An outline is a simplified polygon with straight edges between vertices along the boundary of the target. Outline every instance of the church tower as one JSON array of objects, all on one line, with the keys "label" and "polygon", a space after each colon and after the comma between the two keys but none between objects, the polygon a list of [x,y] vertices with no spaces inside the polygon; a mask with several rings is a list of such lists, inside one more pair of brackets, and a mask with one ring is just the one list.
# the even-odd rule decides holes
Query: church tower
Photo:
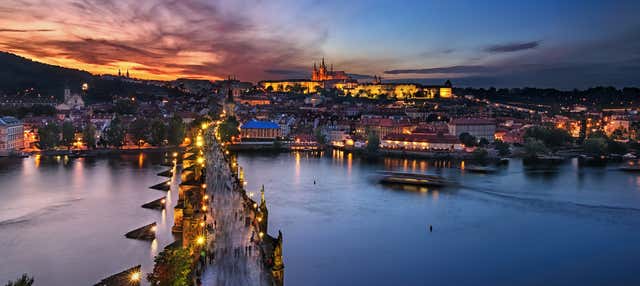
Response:
[{"label": "church tower", "polygon": [[235,104],[233,96],[233,90],[231,86],[230,86],[227,91],[227,95],[224,102],[223,109],[227,117],[234,116],[235,116]]},{"label": "church tower", "polygon": [[67,102],[71,97],[71,92],[69,88],[67,87],[65,87],[64,94],[64,101]]}]

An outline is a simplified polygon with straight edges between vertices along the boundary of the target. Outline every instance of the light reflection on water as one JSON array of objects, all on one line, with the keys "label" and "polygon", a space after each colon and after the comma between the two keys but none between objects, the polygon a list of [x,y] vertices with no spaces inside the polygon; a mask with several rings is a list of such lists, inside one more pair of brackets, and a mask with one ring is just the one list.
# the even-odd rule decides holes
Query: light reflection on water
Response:
[{"label": "light reflection on water", "polygon": [[[35,276],[37,285],[92,285],[101,279],[135,265],[142,264],[144,272],[151,269],[153,256],[166,245],[174,241],[170,229],[173,223],[172,204],[175,200],[175,191],[165,193],[147,188],[162,181],[156,174],[168,168],[159,166],[160,154],[142,155],[133,154],[102,158],[79,158],[35,156],[24,159],[0,159],[0,258],[0,282],[14,279],[25,272]],[[156,241],[149,242],[126,239],[124,233],[154,221],[158,223]],[[167,211],[158,211],[140,208],[143,204],[161,197],[167,194]]]},{"label": "light reflection on water", "polygon": [[[639,284],[640,280],[633,270],[640,260],[640,233],[636,229],[640,222],[640,196],[637,175],[620,172],[612,169],[584,168],[572,161],[558,166],[524,168],[520,160],[514,160],[494,174],[475,174],[464,170],[465,162],[441,160],[432,161],[417,159],[385,158],[375,163],[341,151],[332,151],[324,157],[303,153],[272,155],[240,154],[239,161],[244,168],[250,191],[265,184],[271,234],[282,229],[284,235],[285,285],[542,285],[554,281],[566,285]],[[381,170],[417,172],[443,176],[458,183],[458,188],[391,187],[380,185],[374,180]],[[428,225],[433,225],[433,233],[428,232]],[[607,270],[602,272],[602,265],[607,265]]]},{"label": "light reflection on water", "polygon": [[[372,162],[342,151],[333,151],[324,156],[308,153],[299,153],[257,156],[241,154],[239,160],[252,193],[264,183],[268,202],[270,233],[283,230],[286,285],[488,285],[539,285],[554,281],[563,284],[592,285],[639,285],[640,280],[633,272],[640,256],[640,233],[636,230],[640,222],[640,176],[607,168],[584,168],[574,161],[551,167],[523,167],[521,161],[515,160],[495,174],[475,174],[464,171],[465,162],[437,161],[391,158]],[[48,285],[86,285],[140,262],[146,271],[150,270],[153,256],[174,239],[170,235],[178,181],[171,180],[172,190],[167,193],[167,209],[162,212],[144,209],[139,206],[166,194],[147,188],[164,180],[155,173],[166,170],[153,155],[129,155],[105,159],[81,159],[34,157],[22,160],[0,160],[0,281],[13,279],[23,272],[33,273],[38,281],[47,281]],[[380,170],[419,172],[438,175],[457,181],[460,188],[388,187],[379,185],[374,179]],[[153,243],[124,239],[125,232],[154,221],[158,222],[158,238]],[[434,225],[433,233],[428,232],[428,225]]]}]

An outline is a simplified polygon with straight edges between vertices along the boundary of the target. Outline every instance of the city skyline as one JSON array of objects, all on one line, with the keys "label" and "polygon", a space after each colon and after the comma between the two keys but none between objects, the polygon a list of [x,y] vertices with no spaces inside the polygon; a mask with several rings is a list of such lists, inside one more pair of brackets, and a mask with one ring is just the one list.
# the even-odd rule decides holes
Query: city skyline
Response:
[{"label": "city skyline", "polygon": [[337,68],[359,79],[379,75],[389,80],[411,80],[440,83],[450,78],[456,86],[468,86],[584,88],[597,85],[638,86],[634,74],[640,73],[640,21],[632,16],[640,4],[633,1],[619,1],[614,4],[597,1],[530,1],[517,3],[457,1],[453,3],[442,1],[407,1],[400,3],[385,1],[358,1],[347,3],[332,1],[221,1],[147,1],[143,3],[131,1],[40,1],[4,1],[0,6],[0,49],[47,63],[80,69],[99,74],[112,74],[129,69],[134,77],[167,80],[181,77],[211,79],[222,79],[230,75],[255,82],[263,79],[310,78],[312,64],[324,57]]}]

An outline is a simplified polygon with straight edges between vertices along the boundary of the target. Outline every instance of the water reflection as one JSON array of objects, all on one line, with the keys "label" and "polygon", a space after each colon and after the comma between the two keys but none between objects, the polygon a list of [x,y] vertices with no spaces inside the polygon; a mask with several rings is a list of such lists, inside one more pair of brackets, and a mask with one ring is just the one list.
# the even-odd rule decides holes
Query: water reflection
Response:
[{"label": "water reflection", "polygon": [[[142,264],[145,273],[151,270],[153,256],[166,245],[175,241],[169,226],[173,223],[172,213],[176,192],[167,192],[167,208],[162,211],[144,209],[139,206],[166,194],[147,188],[163,179],[155,175],[168,168],[157,165],[161,160],[160,154],[124,154],[126,155],[91,158],[70,158],[66,156],[34,156],[24,159],[0,158],[0,264],[0,281],[13,279],[25,271],[35,276],[36,280],[47,285],[91,285],[100,279],[122,270],[131,265]],[[154,221],[158,222],[157,239],[150,243],[127,239],[122,236],[125,232]]]},{"label": "water reflection", "polygon": [[[575,169],[568,163],[549,168],[525,168],[520,160],[515,159],[492,174],[481,174],[463,171],[465,163],[460,161],[387,158],[367,160],[335,150],[325,157],[315,157],[304,154],[282,154],[274,157],[245,154],[239,155],[239,163],[244,167],[249,189],[256,189],[264,183],[268,193],[270,229],[283,231],[286,239],[283,252],[287,270],[285,285],[336,285],[384,285],[393,283],[399,285],[468,285],[470,280],[479,285],[543,284],[551,279],[577,285],[619,284],[624,285],[640,285],[630,262],[640,256],[640,234],[635,227],[640,221],[640,215],[632,209],[640,209],[640,176],[610,170],[599,176],[590,176],[590,172],[603,172],[599,169],[582,169],[584,183],[579,187]],[[429,188],[413,186],[385,186],[370,178],[384,170],[438,174],[459,181],[459,186],[448,188]],[[604,264],[616,266],[602,272],[599,266]],[[536,245],[535,253],[526,249],[522,245]],[[427,225],[433,225],[433,233],[424,230]],[[542,178],[549,172],[553,179]],[[316,177],[321,183],[312,184]]]}]

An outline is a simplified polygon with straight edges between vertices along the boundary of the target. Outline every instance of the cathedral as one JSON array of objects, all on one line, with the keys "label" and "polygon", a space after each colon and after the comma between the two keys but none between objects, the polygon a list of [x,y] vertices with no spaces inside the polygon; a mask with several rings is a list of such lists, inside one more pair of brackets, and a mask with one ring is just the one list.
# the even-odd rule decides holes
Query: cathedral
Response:
[{"label": "cathedral", "polygon": [[348,80],[351,78],[343,71],[333,71],[333,64],[328,70],[323,57],[320,67],[318,68],[315,62],[313,66],[312,77],[312,81],[320,81],[341,80]]}]

